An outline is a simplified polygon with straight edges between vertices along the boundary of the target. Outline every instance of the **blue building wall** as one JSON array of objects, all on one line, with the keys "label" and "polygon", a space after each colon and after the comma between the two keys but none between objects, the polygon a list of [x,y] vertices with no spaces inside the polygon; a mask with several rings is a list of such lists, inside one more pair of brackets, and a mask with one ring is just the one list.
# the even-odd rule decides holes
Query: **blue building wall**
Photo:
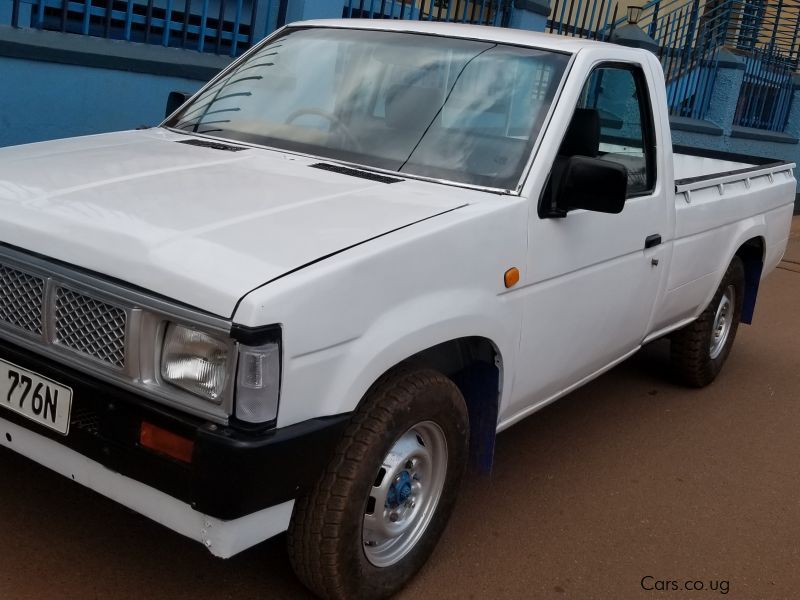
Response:
[{"label": "blue building wall", "polygon": [[155,125],[163,118],[168,93],[175,90],[195,92],[202,85],[201,81],[181,78],[12,58],[0,57],[0,72],[3,83],[0,87],[0,147],[44,140],[134,128],[143,125]]},{"label": "blue building wall", "polygon": [[[11,23],[11,1],[0,0],[0,146],[126,129],[158,123],[163,117],[166,99],[170,91],[193,92],[229,62],[229,58],[173,48],[32,29],[32,4],[25,0],[20,5],[20,30],[3,24]],[[349,0],[256,0],[258,7],[259,32],[262,36],[282,23],[321,18],[341,18]],[[544,30],[546,13],[550,10],[546,0],[514,0],[510,25],[529,30]],[[385,7],[399,15],[402,3],[386,1]],[[210,15],[218,11],[220,0],[209,0]],[[183,71],[193,71],[190,77],[175,75]],[[361,6],[360,0],[353,0],[353,7]],[[154,0],[157,7],[167,0]],[[378,8],[381,4],[376,0],[373,7]],[[410,11],[406,5],[406,19]]]}]

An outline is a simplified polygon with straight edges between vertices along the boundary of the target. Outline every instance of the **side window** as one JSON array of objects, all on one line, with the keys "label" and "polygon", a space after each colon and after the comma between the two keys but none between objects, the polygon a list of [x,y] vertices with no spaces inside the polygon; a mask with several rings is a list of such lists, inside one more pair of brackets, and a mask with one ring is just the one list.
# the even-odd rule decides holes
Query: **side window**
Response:
[{"label": "side window", "polygon": [[577,156],[612,162],[624,166],[627,176],[627,197],[645,194],[653,189],[656,181],[654,139],[651,111],[644,75],[638,67],[614,63],[598,67],[592,71],[584,85],[569,126],[563,137],[539,205],[539,216],[562,216],[567,207],[559,206],[559,188],[571,158]]},{"label": "side window", "polygon": [[599,144],[596,157],[623,165],[628,171],[628,196],[644,193],[652,189],[655,182],[652,121],[646,87],[640,70],[635,67],[609,66],[595,69],[590,75],[583,88],[576,112],[593,111],[599,118]]}]

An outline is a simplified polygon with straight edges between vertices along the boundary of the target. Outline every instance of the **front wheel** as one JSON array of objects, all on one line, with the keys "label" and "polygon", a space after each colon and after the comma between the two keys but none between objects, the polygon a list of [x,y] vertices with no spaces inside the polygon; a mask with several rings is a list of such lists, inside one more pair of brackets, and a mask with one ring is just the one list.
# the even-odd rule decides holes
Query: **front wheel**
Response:
[{"label": "front wheel", "polygon": [[311,492],[297,501],[288,534],[289,557],[297,575],[309,589],[324,598],[384,598],[399,590],[419,569],[431,554],[449,519],[466,466],[468,450],[468,416],[463,396],[452,381],[435,370],[403,368],[385,377],[374,386],[355,413],[328,467]]},{"label": "front wheel", "polygon": [[745,279],[743,263],[736,255],[728,268],[711,302],[698,319],[671,335],[671,357],[673,368],[677,376],[683,383],[695,387],[702,387],[711,383],[720,371],[731,350],[739,325],[744,297]]}]

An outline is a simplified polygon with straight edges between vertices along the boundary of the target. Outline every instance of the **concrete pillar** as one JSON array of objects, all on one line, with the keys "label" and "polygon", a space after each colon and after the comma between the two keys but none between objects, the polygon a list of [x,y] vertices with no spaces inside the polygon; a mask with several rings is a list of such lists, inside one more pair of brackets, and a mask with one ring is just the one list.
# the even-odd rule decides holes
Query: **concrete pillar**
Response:
[{"label": "concrete pillar", "polygon": [[[785,133],[795,138],[800,138],[800,73],[795,73],[792,78],[793,88],[790,109],[785,130]],[[794,215],[800,215],[800,192],[795,195],[795,202]],[[800,163],[800,161],[795,158],[796,162]]]},{"label": "concrete pillar", "polygon": [[718,50],[716,76],[714,80],[709,105],[704,120],[709,121],[723,129],[723,133],[726,137],[731,133],[737,105],[739,99],[745,68],[745,60],[723,47]]},{"label": "concrete pillar", "polygon": [[791,101],[790,109],[785,130],[785,133],[795,138],[800,138],[800,73],[795,73],[792,78],[793,87]]},{"label": "concrete pillar", "polygon": [[331,18],[342,18],[344,2],[341,0],[289,0],[286,13],[286,23],[305,20]]},{"label": "concrete pillar", "polygon": [[533,31],[544,32],[546,27],[547,20],[551,9],[550,4],[550,0],[514,0],[512,5],[509,26],[513,28]]},{"label": "concrete pillar", "polygon": [[657,42],[636,25],[628,24],[615,29],[609,41],[621,45],[637,48],[642,48],[657,54],[659,47]]},{"label": "concrete pillar", "polygon": [[[21,2],[19,6],[18,26],[21,28],[27,28],[31,27],[32,22],[31,18],[32,14],[32,5],[26,2]],[[0,0],[0,25],[11,25],[11,21],[13,9],[13,2]]]},{"label": "concrete pillar", "polygon": [[275,29],[275,22],[277,15],[277,6],[273,6],[273,0],[252,0],[257,5],[256,12],[256,19],[255,23],[251,24],[255,40],[261,40]]}]

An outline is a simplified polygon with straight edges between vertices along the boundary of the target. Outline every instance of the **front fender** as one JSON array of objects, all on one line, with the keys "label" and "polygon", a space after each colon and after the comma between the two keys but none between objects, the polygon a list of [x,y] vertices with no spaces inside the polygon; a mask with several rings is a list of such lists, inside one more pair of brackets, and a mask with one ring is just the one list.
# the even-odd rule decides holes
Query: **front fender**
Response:
[{"label": "front fender", "polygon": [[[512,372],[519,342],[519,326],[521,311],[514,307],[515,303],[482,293],[459,290],[423,296],[393,308],[372,324],[362,337],[350,343],[329,389],[330,414],[353,410],[369,388],[382,374],[409,357],[429,348],[455,339],[475,336],[490,339],[500,357],[505,371]],[[504,395],[510,391],[510,384],[503,388]],[[496,310],[486,310],[494,306]]]},{"label": "front fender", "polygon": [[[361,336],[335,346],[304,354],[286,357],[284,365],[284,380],[287,384],[282,391],[279,427],[316,417],[353,411],[372,384],[389,369],[421,351],[457,338],[476,336],[487,338],[493,343],[502,360],[505,372],[512,372],[518,346],[521,311],[515,303],[483,293],[459,290],[429,294],[392,307],[375,320]],[[502,385],[501,405],[512,389],[509,381]]]},{"label": "front fender", "polygon": [[[475,336],[487,338],[495,345],[509,371],[518,350],[522,309],[518,294],[508,294],[503,282],[503,273],[513,265],[524,269],[527,207],[523,200],[498,197],[430,220],[348,251],[329,261],[323,261],[273,283],[244,299],[236,320],[246,325],[281,323],[284,331],[282,388],[278,425],[283,426],[312,418],[352,411],[372,384],[390,368],[421,351],[456,338]],[[502,402],[511,391],[510,381],[504,381]]]}]

